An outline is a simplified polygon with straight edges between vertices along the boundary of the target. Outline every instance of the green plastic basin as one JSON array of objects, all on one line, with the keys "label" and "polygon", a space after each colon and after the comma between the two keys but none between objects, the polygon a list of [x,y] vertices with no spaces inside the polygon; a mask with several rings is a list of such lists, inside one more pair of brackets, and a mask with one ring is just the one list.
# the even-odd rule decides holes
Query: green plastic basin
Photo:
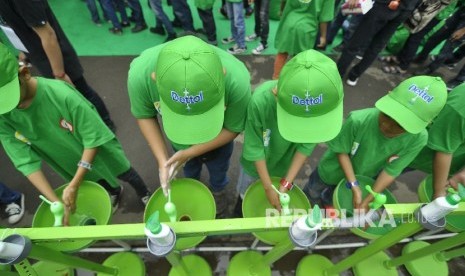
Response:
[{"label": "green plastic basin", "polygon": [[[259,179],[248,188],[244,196],[242,207],[244,218],[261,217],[266,217],[266,209],[274,209],[268,200],[263,189],[262,183]],[[308,199],[299,187],[294,186],[294,188],[288,192],[290,199],[289,208],[292,214],[294,214],[293,209],[299,210],[299,212],[305,210],[307,214],[310,208],[310,204]],[[274,231],[256,232],[252,234],[263,242],[272,245],[276,244],[284,239],[288,238],[288,229],[284,230]],[[272,177],[273,185],[278,188],[280,179],[276,177]]]},{"label": "green plastic basin", "polygon": [[[333,197],[333,204],[336,209],[341,210],[345,209],[348,217],[353,216],[353,205],[352,201],[353,197],[352,191],[346,188],[345,184],[346,180],[342,179],[337,186],[334,192]],[[354,234],[367,239],[375,239],[391,231],[394,227],[386,223],[379,227],[357,228],[352,228],[350,229]],[[367,184],[372,187],[375,181],[371,178],[363,176],[356,176],[357,180],[359,181],[362,192],[362,198],[365,198],[370,193],[364,188]],[[383,192],[386,196],[387,199],[386,204],[391,204],[398,203],[394,196],[389,190],[385,189]],[[400,225],[401,221],[395,219],[396,225]]]},{"label": "green plastic basin", "polygon": [[[76,202],[76,213],[90,217],[95,219],[96,225],[107,225],[110,221],[112,214],[112,208],[109,193],[100,185],[90,181],[83,181],[78,191]],[[73,241],[51,242],[40,242],[39,244],[59,251],[72,252],[76,252],[89,246],[95,241],[91,240],[77,240]],[[35,213],[32,223],[32,227],[52,227],[54,223],[54,217],[50,210],[50,206],[48,203],[42,202]],[[55,192],[57,196],[61,198],[63,191],[67,184],[65,184],[56,189]],[[72,224],[73,220],[71,220],[71,226],[77,226]]]},{"label": "green plastic basin", "polygon": [[[216,207],[214,199],[209,189],[202,183],[194,179],[183,178],[185,179],[176,179],[171,182],[171,200],[174,205],[175,203],[177,214],[177,221],[188,221],[211,220],[215,219],[216,213]],[[144,223],[155,211],[159,211],[159,218],[161,222],[169,222],[169,218],[164,209],[167,199],[164,195],[162,190],[160,187],[151,197],[146,207],[144,214]],[[182,238],[177,239],[175,249],[182,250],[194,247],[200,243],[205,239],[205,236],[196,237]]]}]

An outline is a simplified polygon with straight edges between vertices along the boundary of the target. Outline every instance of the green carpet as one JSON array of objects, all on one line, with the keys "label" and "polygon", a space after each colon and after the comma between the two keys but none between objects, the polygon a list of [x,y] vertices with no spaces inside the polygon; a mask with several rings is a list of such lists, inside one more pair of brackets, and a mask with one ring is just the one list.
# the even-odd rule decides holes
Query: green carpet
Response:
[{"label": "green carpet", "polygon": [[[167,37],[154,34],[147,30],[134,34],[130,32],[130,28],[125,28],[122,36],[113,35],[108,30],[112,25],[109,23],[104,23],[101,27],[95,25],[91,19],[90,14],[84,1],[80,0],[48,0],[51,6],[65,32],[80,56],[109,56],[136,55],[140,54],[143,50],[162,43]],[[219,42],[219,47],[226,49],[231,46],[221,44],[220,39],[230,36],[230,21],[224,18],[219,12],[221,1],[217,0],[215,3],[214,12],[215,20],[217,27],[217,35]],[[141,0],[141,4],[144,12],[144,16],[148,26],[154,27],[155,18],[153,13],[147,5],[147,0]],[[270,47],[265,52],[265,54],[275,54],[276,52],[273,46],[275,33],[279,22],[270,20],[270,36],[269,43]],[[202,24],[200,20],[193,0],[188,0],[193,15],[195,28],[202,28]],[[253,16],[246,19],[246,35],[253,33],[254,23]],[[172,8],[163,1],[165,13],[172,19]],[[248,49],[246,54],[250,54],[252,49],[256,47],[259,42],[247,42]],[[182,32],[182,29],[177,29],[178,34]],[[130,11],[128,7],[128,15]]]}]

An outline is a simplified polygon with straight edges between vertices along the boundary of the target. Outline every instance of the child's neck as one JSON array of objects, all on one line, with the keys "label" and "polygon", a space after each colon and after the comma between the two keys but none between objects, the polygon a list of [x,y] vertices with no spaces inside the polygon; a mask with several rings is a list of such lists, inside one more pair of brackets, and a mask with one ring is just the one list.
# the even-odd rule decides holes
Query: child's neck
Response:
[{"label": "child's neck", "polygon": [[35,97],[37,89],[37,79],[32,77],[27,80],[26,79],[25,88],[25,95],[18,106],[18,108],[23,109],[28,108],[31,104],[33,100]]}]

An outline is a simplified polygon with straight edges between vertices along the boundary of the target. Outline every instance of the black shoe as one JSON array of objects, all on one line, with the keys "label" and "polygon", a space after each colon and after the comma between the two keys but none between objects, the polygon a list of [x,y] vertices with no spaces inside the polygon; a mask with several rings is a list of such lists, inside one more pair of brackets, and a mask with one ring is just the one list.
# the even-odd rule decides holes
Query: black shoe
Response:
[{"label": "black shoe", "polygon": [[177,34],[175,33],[171,34],[168,34],[168,35],[165,41],[163,42],[167,42],[177,38]]},{"label": "black shoe", "polygon": [[416,73],[413,74],[418,75],[430,75],[434,72],[428,67],[426,67],[421,69],[420,69],[414,72]]},{"label": "black shoe", "polygon": [[127,19],[131,22],[134,22],[135,24],[136,20],[135,17],[132,15]]},{"label": "black shoe", "polygon": [[121,25],[123,28],[128,27],[131,25],[130,22],[124,21],[120,23],[122,24]]},{"label": "black shoe", "polygon": [[174,19],[176,20],[174,20],[171,22],[173,27],[181,28],[182,26],[182,25],[181,21]]},{"label": "black shoe", "polygon": [[119,206],[119,205],[123,191],[123,186],[119,186],[121,187],[117,188],[110,192],[110,197],[112,208],[112,212],[115,213]]},{"label": "black shoe", "polygon": [[243,216],[242,209],[242,205],[243,201],[241,197],[239,196],[238,196],[235,207],[234,206],[233,217],[236,218],[242,218]]},{"label": "black shoe", "polygon": [[225,8],[224,7],[224,6],[220,8],[220,12],[227,20],[228,18],[228,16]]},{"label": "black shoe", "polygon": [[152,27],[148,30],[152,33],[161,35],[165,35],[166,33],[164,28],[162,27]]},{"label": "black shoe", "polygon": [[109,31],[114,34],[117,35],[122,35],[123,32],[122,29],[116,28],[109,28]]},{"label": "black shoe", "polygon": [[147,25],[145,24],[136,26],[133,28],[131,30],[132,33],[137,33],[142,31],[146,29],[147,29]]}]

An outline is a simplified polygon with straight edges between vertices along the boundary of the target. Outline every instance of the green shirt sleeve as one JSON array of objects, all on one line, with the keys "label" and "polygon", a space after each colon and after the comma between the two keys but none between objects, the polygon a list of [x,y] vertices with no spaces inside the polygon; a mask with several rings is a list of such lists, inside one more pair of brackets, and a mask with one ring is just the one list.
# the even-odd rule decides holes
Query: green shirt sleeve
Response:
[{"label": "green shirt sleeve", "polygon": [[350,113],[347,119],[343,124],[340,133],[332,140],[327,143],[328,147],[335,153],[345,153],[350,154],[353,144],[357,130],[356,124],[353,118],[354,114]]},{"label": "green shirt sleeve", "polygon": [[310,156],[316,146],[316,144],[298,144],[296,148],[297,151],[306,156]]},{"label": "green shirt sleeve", "polygon": [[405,143],[404,148],[399,153],[399,157],[387,164],[385,168],[384,167],[385,172],[394,177],[396,177],[401,174],[404,169],[409,165],[423,148],[427,144],[428,136],[426,129],[417,135],[413,136],[409,141]]},{"label": "green shirt sleeve", "polygon": [[18,171],[19,170],[23,175],[27,176],[41,169],[41,159],[34,151],[28,143],[28,141],[19,133],[2,118],[0,118],[0,139],[6,153]]},{"label": "green shirt sleeve", "polygon": [[465,140],[465,121],[463,117],[458,114],[456,110],[455,110],[448,105],[446,105],[439,115],[430,127],[429,132],[428,147],[436,151],[447,153],[453,153],[462,145]]},{"label": "green shirt sleeve", "polygon": [[321,12],[319,13],[319,17],[318,21],[321,22],[329,22],[333,20],[334,18],[335,1],[333,0],[323,0]]},{"label": "green shirt sleeve", "polygon": [[[244,70],[234,70],[234,76],[228,76],[226,82],[226,86],[227,92],[225,103],[226,107],[223,126],[230,131],[238,133],[244,131],[247,114],[247,110],[249,102],[251,98],[250,75],[244,66]],[[235,80],[231,80],[232,77]]]},{"label": "green shirt sleeve", "polygon": [[135,118],[139,119],[156,117],[157,113],[154,104],[156,100],[151,95],[158,95],[154,81],[151,78],[151,74],[154,70],[160,47],[158,46],[147,50],[142,53],[141,56],[132,61],[128,74],[128,93],[130,102],[131,112]]},{"label": "green shirt sleeve", "polygon": [[[66,95],[64,99],[63,105],[68,112],[68,116],[70,116],[69,121],[74,122],[74,127],[73,134],[84,148],[95,148],[113,139],[115,136],[102,120],[93,105],[89,102],[79,93],[68,85],[64,85],[63,87],[56,87],[52,93],[58,94],[54,91],[59,91],[68,90],[70,93],[62,93],[57,95]],[[58,85],[63,83],[52,83]]]},{"label": "green shirt sleeve", "polygon": [[264,160],[265,158],[265,150],[263,142],[263,135],[262,130],[263,128],[260,121],[260,113],[259,108],[254,102],[250,102],[247,112],[247,119],[245,125],[244,138],[243,151],[242,155],[245,160],[251,161]]}]

